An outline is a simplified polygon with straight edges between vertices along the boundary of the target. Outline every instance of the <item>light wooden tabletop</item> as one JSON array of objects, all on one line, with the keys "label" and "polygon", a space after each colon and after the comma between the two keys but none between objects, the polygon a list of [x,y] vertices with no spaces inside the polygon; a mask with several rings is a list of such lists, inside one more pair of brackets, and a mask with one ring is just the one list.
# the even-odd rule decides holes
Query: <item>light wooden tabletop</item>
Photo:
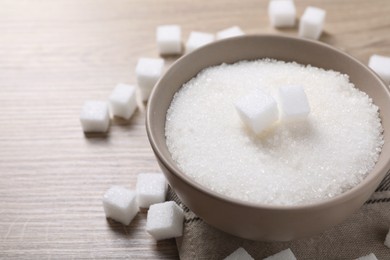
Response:
[{"label": "light wooden tabletop", "polygon": [[[267,1],[253,0],[244,1],[228,0],[205,1],[175,0],[156,1],[148,0],[37,0],[33,1],[17,0],[0,0],[0,258],[13,259],[76,259],[80,258],[175,259],[178,255],[174,240],[168,240],[157,243],[145,232],[146,213],[140,213],[128,227],[106,220],[101,203],[102,194],[110,185],[119,184],[134,189],[137,173],[159,171],[147,139],[144,124],[145,108],[141,107],[129,122],[114,120],[107,136],[85,137],[79,124],[79,114],[83,102],[88,99],[106,99],[115,85],[120,82],[135,84],[134,68],[139,57],[158,57],[155,41],[155,27],[164,24],[180,24],[183,30],[183,39],[187,38],[191,30],[214,32],[237,24],[248,34],[269,33],[274,34],[297,35],[297,29],[277,30],[271,28],[267,15]],[[341,0],[311,1],[295,0],[299,17],[307,5],[317,6],[327,10],[325,32],[321,40],[344,50],[366,63],[370,55],[374,53],[390,56],[390,0]]]}]

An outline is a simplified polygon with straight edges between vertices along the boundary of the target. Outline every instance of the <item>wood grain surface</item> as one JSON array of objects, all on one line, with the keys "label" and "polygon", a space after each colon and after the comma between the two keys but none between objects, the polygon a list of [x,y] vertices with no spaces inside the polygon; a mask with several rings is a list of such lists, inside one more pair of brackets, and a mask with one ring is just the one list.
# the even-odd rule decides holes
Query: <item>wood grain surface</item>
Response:
[{"label": "wood grain surface", "polygon": [[[130,121],[114,120],[107,136],[96,135],[85,136],[80,128],[79,115],[83,102],[88,99],[106,100],[113,87],[120,82],[135,84],[134,68],[139,57],[158,57],[155,39],[155,27],[162,24],[181,24],[183,31],[183,40],[187,39],[191,30],[214,32],[237,24],[248,34],[269,33],[274,34],[297,35],[297,29],[277,30],[271,28],[267,15],[267,1],[253,0],[242,1],[230,0],[199,1],[181,0],[30,0],[0,0],[0,259],[115,259],[178,259],[177,250],[173,239],[156,243],[145,231],[146,212],[140,213],[128,227],[106,220],[101,201],[103,191],[115,183],[134,189],[137,173],[159,171],[147,139],[144,124],[146,108],[142,105]],[[325,32],[321,40],[344,50],[366,63],[370,55],[374,53],[390,56],[390,0],[341,0],[307,1],[295,0],[299,17],[307,5],[317,6],[327,10]],[[175,59],[170,57],[168,64]]]}]

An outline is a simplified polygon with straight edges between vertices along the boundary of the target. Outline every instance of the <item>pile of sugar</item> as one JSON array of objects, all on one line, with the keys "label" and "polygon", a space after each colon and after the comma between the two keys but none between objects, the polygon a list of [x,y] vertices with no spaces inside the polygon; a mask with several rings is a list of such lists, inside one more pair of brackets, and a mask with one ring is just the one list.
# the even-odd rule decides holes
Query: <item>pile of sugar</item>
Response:
[{"label": "pile of sugar", "polygon": [[[214,191],[240,200],[263,204],[282,205],[306,204],[338,195],[360,183],[374,166],[379,156],[383,142],[382,128],[377,107],[372,102],[368,95],[356,89],[347,76],[335,71],[328,71],[315,67],[267,59],[252,61],[243,61],[230,65],[225,64],[205,69],[184,85],[176,94],[167,113],[165,134],[168,148],[173,158],[184,172],[201,184]],[[235,110],[234,103],[238,98],[260,87],[263,91],[272,94],[282,85],[303,85],[312,110],[307,120],[299,123],[279,125],[259,136],[255,136],[244,126]]]}]

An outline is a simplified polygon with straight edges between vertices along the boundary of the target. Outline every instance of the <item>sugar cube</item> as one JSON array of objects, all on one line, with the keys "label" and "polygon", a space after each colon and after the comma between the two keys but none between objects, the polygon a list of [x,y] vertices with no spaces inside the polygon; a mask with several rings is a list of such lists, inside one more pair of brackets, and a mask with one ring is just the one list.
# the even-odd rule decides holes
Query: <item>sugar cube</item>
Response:
[{"label": "sugar cube", "polygon": [[270,20],[272,26],[277,27],[292,27],[295,25],[296,15],[296,9],[293,1],[291,0],[270,0],[268,8],[268,12]]},{"label": "sugar cube", "polygon": [[183,230],[184,212],[176,203],[172,201],[161,203],[151,205],[148,211],[146,229],[146,231],[150,234],[157,240],[159,240],[182,236]]},{"label": "sugar cube", "polygon": [[164,60],[159,58],[140,58],[137,63],[136,70],[137,83],[140,91],[141,97],[143,101],[147,101],[152,90],[154,86],[162,75],[163,71],[164,64]]},{"label": "sugar cube", "polygon": [[125,188],[120,186],[114,186],[107,190],[103,197],[103,205],[106,217],[117,221],[125,225],[128,225],[138,212],[138,206],[136,200],[136,192]]},{"label": "sugar cube", "polygon": [[289,247],[288,249],[286,249],[266,258],[263,259],[265,260],[296,260],[296,258],[294,254],[293,253]]},{"label": "sugar cube", "polygon": [[136,186],[137,198],[139,207],[143,208],[147,208],[153,204],[164,202],[166,197],[167,187],[166,179],[162,173],[144,173],[138,175],[137,180]]},{"label": "sugar cube", "polygon": [[223,260],[255,260],[251,256],[244,248],[240,247],[232,253]]},{"label": "sugar cube", "polygon": [[326,13],[326,11],[322,9],[316,7],[312,7],[308,6],[305,10],[300,20],[299,27],[299,36],[301,37],[318,40],[323,30],[323,29]]},{"label": "sugar cube", "polygon": [[386,238],[384,244],[386,246],[389,248],[390,248],[390,228],[389,231],[386,236]]},{"label": "sugar cube", "polygon": [[125,119],[129,119],[136,109],[137,105],[136,98],[136,90],[135,86],[120,83],[116,86],[111,94],[109,98],[109,107],[112,115],[124,118]]},{"label": "sugar cube", "polygon": [[370,253],[369,255],[363,256],[356,259],[357,260],[378,260],[376,256],[374,255],[376,254]]},{"label": "sugar cube", "polygon": [[219,31],[216,35],[216,39],[219,40],[234,37],[240,36],[244,35],[244,33],[241,29],[241,28],[237,26],[233,26],[226,29]]},{"label": "sugar cube", "polygon": [[236,101],[235,106],[238,113],[241,119],[254,133],[258,134],[267,128],[271,126],[274,122],[278,120],[278,116],[279,114],[277,104],[274,98],[259,89],[243,97]]},{"label": "sugar cube", "polygon": [[109,127],[109,116],[107,103],[103,101],[95,101],[91,100],[85,102],[82,109],[80,116],[80,121],[84,132],[106,132]]},{"label": "sugar cube", "polygon": [[215,40],[215,36],[213,34],[200,32],[191,32],[189,37],[186,43],[186,51],[189,52],[190,52],[202,46],[212,42]]},{"label": "sugar cube", "polygon": [[162,26],[158,26],[157,29],[157,43],[159,52],[161,55],[176,54],[181,54],[182,50],[181,29],[182,28],[178,25],[166,25]]},{"label": "sugar cube", "polygon": [[286,85],[288,86],[283,86],[278,89],[277,98],[280,114],[280,120],[288,122],[293,121],[302,120],[306,118],[310,112],[309,104],[303,87],[295,85],[290,85],[292,86]]},{"label": "sugar cube", "polygon": [[386,56],[376,55],[372,55],[369,60],[369,62],[368,66],[378,74],[383,80],[386,84],[390,84],[390,57]]}]

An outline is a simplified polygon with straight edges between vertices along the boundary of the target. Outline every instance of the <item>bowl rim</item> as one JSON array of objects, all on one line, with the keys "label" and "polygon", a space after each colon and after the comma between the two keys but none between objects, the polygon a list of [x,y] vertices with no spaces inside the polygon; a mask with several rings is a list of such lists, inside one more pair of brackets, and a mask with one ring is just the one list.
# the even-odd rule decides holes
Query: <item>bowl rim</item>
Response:
[{"label": "bowl rim", "polygon": [[321,48],[326,48],[352,61],[367,70],[380,84],[390,98],[390,89],[378,75],[370,68],[354,57],[328,44],[314,40],[281,35],[263,34],[245,35],[216,41],[203,46],[177,59],[161,77],[155,85],[152,91],[147,105],[146,118],[146,129],[148,138],[155,155],[159,161],[177,178],[184,182],[195,189],[199,192],[204,193],[214,199],[238,206],[243,206],[248,208],[257,209],[284,211],[316,209],[317,210],[329,207],[336,204],[340,204],[350,200],[359,195],[361,190],[368,186],[377,180],[377,176],[381,174],[385,177],[386,173],[390,171],[390,158],[386,158],[387,162],[380,167],[374,175],[370,172],[359,184],[348,190],[334,197],[324,199],[310,203],[291,205],[275,205],[258,203],[236,199],[216,192],[208,188],[197,182],[187,175],[176,165],[172,165],[165,157],[161,149],[157,144],[156,139],[158,138],[155,133],[151,119],[153,117],[152,112],[158,100],[156,93],[166,75],[175,67],[180,66],[181,63],[196,56],[198,52],[202,51],[210,46],[222,44],[227,41],[240,41],[240,39],[245,39],[272,38],[280,40],[291,40],[309,43]]}]

